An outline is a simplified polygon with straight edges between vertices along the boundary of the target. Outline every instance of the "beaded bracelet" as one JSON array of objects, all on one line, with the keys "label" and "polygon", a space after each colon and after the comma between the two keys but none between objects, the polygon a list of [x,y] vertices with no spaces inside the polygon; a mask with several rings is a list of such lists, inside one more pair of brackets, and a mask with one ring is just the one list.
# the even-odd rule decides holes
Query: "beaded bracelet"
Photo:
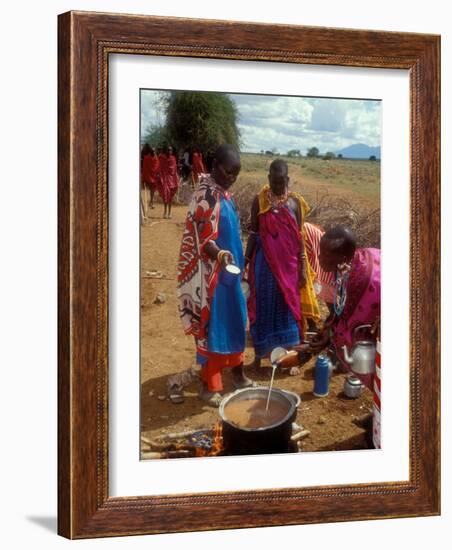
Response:
[{"label": "beaded bracelet", "polygon": [[217,261],[220,263],[222,263],[223,257],[224,259],[225,254],[228,254],[228,251],[224,250],[219,250],[218,254],[217,255]]}]

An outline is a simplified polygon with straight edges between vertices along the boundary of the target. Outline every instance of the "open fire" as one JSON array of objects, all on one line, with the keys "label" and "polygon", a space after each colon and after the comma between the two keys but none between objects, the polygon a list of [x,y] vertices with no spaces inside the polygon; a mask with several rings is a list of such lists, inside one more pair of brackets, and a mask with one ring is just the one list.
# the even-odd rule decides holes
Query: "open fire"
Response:
[{"label": "open fire", "polygon": [[[160,438],[159,440],[152,440],[145,437],[141,437],[142,450],[141,457],[143,459],[190,458],[191,457],[204,457],[223,456],[235,454],[230,452],[224,447],[223,440],[222,422],[218,421],[213,428],[209,429],[169,434]],[[308,436],[310,432],[297,424],[292,423],[292,435],[288,452],[298,452],[302,450],[301,445],[303,439]]]},{"label": "open fire", "polygon": [[142,436],[141,439],[142,448],[141,459],[151,459],[200,457],[217,456],[222,454],[224,449],[223,447],[222,426],[221,421],[218,421],[212,429],[200,430],[190,432],[172,433],[162,437],[158,440],[152,440]]}]

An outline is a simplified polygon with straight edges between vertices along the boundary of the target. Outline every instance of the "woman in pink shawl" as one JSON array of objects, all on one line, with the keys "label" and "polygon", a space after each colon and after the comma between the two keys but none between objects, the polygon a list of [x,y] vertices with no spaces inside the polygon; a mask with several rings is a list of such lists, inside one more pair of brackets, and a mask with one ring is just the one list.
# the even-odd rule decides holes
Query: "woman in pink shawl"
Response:
[{"label": "woman in pink shawl", "polygon": [[288,348],[300,343],[300,337],[303,330],[300,288],[305,286],[307,281],[306,258],[303,239],[301,234],[303,221],[301,197],[288,190],[288,165],[283,161],[279,159],[272,162],[269,172],[269,186],[264,187],[254,200],[251,211],[251,230],[244,260],[249,263],[248,276],[250,287],[250,295],[248,301],[248,313],[255,354],[255,367],[260,366],[261,359],[268,356],[274,348],[282,346]]},{"label": "woman in pink shawl", "polygon": [[162,197],[164,204],[164,218],[171,218],[171,212],[172,200],[178,189],[179,178],[177,170],[177,160],[174,154],[171,146],[169,146],[164,155],[159,155],[160,167],[160,187],[159,191]]},{"label": "woman in pink shawl", "polygon": [[[321,240],[319,261],[323,271],[336,273],[334,312],[325,324],[325,329],[318,340],[311,344],[311,350],[317,353],[331,341],[335,349],[337,357],[348,370],[349,366],[345,360],[343,349],[344,344],[350,350],[354,344],[353,337],[355,328],[361,325],[374,325],[379,321],[381,300],[380,287],[381,270],[380,265],[380,250],[373,248],[357,248],[355,237],[350,229],[342,226],[337,226],[326,231]],[[372,375],[361,376],[361,380],[369,389],[373,389]]]}]

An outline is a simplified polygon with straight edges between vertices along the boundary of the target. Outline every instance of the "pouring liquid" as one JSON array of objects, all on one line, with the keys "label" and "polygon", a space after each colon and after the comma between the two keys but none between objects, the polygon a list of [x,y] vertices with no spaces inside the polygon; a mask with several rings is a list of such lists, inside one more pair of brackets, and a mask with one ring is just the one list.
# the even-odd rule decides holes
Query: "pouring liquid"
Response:
[{"label": "pouring liquid", "polygon": [[275,373],[277,365],[278,364],[274,363],[272,365],[272,373],[269,390],[267,398],[266,407],[266,411],[268,411],[269,403],[272,389],[274,378]]}]

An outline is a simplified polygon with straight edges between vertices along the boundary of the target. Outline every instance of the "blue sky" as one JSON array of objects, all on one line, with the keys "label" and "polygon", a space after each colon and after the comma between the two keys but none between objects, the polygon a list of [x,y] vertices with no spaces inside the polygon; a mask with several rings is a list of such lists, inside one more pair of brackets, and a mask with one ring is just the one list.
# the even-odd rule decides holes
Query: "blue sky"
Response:
[{"label": "blue sky", "polygon": [[[373,100],[296,97],[237,94],[229,94],[237,106],[239,115],[238,123],[241,133],[242,151],[258,152],[264,150],[276,148],[282,154],[291,149],[300,149],[304,155],[309,147],[317,147],[321,153],[336,151],[352,144],[361,143],[374,147],[380,146],[381,120],[381,102]],[[142,90],[141,128],[142,136],[150,125],[165,123],[164,111],[159,102],[163,92]]]}]

